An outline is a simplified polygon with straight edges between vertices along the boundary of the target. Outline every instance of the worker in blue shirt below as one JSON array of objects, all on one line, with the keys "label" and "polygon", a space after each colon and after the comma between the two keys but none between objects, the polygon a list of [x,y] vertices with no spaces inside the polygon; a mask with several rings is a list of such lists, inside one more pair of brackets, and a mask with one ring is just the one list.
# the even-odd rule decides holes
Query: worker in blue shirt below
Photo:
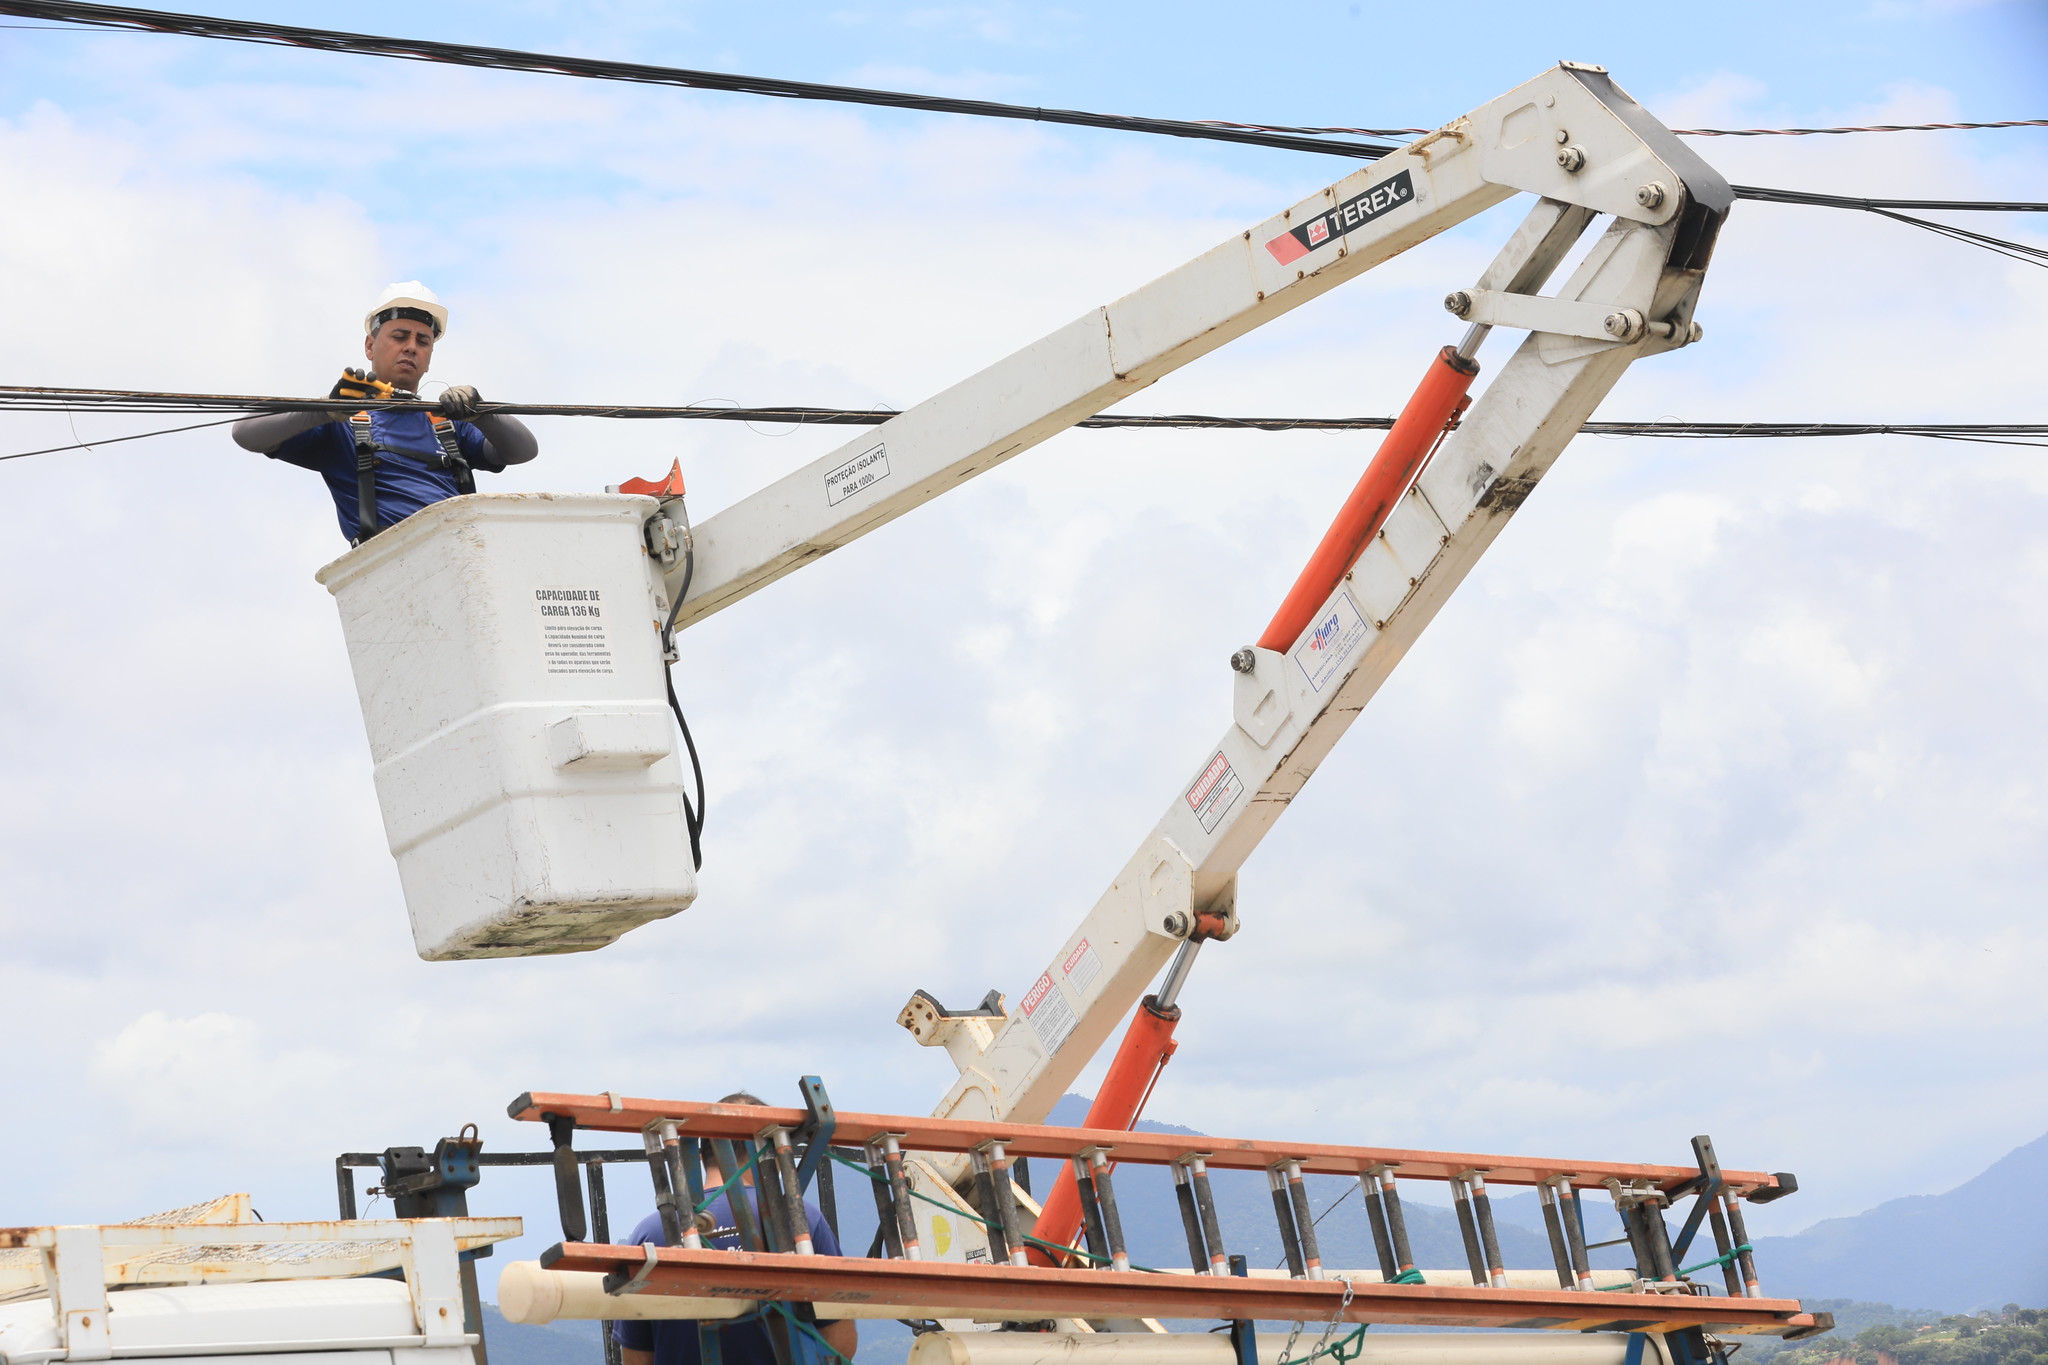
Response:
[{"label": "worker in blue shirt below", "polygon": [[[472,470],[496,471],[534,459],[539,447],[531,432],[511,415],[478,415],[479,394],[473,385],[448,387],[433,411],[364,411],[353,416],[327,411],[285,411],[248,418],[233,425],[233,438],[245,449],[322,474],[332,496],[343,536],[355,545],[426,506],[473,490]],[[449,324],[446,306],[420,282],[390,285],[364,318],[366,371],[347,370],[328,397],[336,399],[413,398],[429,369],[435,347]],[[366,500],[373,515],[366,527],[360,512]]]},{"label": "worker in blue shirt below", "polygon": [[[612,1325],[625,1365],[701,1365],[696,1320],[617,1321]],[[774,1352],[761,1317],[748,1317],[722,1326],[719,1343],[723,1365],[775,1365]],[[728,1197],[720,1194],[706,1209],[713,1227],[700,1235],[706,1248],[735,1251],[740,1245]],[[850,1319],[816,1323],[816,1330],[837,1353],[852,1360],[857,1343],[857,1324]],[[812,1245],[817,1255],[842,1255],[836,1236],[815,1205],[806,1200],[805,1207]],[[790,1336],[797,1358],[791,1365],[833,1365],[834,1359],[806,1333],[793,1327]],[[640,1221],[624,1244],[667,1245],[659,1212]],[[761,1207],[751,1170],[742,1173],[740,1186],[735,1191],[748,1190],[758,1219]],[[745,1091],[726,1096],[720,1103],[761,1105],[765,1102]],[[707,1162],[706,1187],[714,1187],[726,1178]]]}]

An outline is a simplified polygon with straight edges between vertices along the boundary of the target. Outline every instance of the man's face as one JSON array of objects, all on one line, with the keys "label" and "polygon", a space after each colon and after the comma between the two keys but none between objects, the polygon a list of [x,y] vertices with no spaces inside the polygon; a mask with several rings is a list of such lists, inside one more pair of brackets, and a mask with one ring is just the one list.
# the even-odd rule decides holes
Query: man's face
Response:
[{"label": "man's face", "polygon": [[400,388],[416,392],[430,365],[435,339],[431,325],[406,318],[396,318],[386,322],[372,336],[365,338],[365,352],[371,372],[375,377]]}]

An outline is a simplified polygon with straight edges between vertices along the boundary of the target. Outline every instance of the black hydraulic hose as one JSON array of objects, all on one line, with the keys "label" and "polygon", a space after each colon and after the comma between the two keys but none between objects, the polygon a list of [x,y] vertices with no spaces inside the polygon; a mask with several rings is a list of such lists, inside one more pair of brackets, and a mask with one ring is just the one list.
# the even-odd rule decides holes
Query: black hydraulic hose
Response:
[{"label": "black hydraulic hose", "polygon": [[705,783],[699,754],[676,692],[673,679],[673,635],[677,619],[694,575],[694,548],[686,536],[684,544],[684,573],[670,612],[661,632],[665,683],[668,703],[675,717],[691,763],[695,796],[694,804],[688,794],[684,795],[685,818],[694,870],[702,870],[701,837],[706,807]]}]

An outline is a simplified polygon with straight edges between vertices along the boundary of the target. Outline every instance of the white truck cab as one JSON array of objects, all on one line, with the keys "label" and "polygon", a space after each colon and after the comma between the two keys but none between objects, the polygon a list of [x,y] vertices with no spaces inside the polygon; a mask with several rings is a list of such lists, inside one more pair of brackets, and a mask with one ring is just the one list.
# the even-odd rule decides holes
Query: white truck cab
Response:
[{"label": "white truck cab", "polygon": [[265,1365],[472,1365],[479,1338],[466,1325],[460,1264],[464,1253],[521,1235],[518,1218],[463,1218],[266,1224],[250,1220],[247,1196],[239,1195],[132,1224],[0,1228],[0,1365],[42,1365],[46,1362],[147,1359]]}]

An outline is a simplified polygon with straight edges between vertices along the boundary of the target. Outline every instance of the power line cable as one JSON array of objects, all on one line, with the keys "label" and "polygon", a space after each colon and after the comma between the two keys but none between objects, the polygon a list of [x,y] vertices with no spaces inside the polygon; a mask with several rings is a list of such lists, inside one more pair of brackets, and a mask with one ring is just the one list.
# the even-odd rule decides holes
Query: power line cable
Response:
[{"label": "power line cable", "polygon": [[1864,211],[1902,210],[2031,213],[2048,212],[2048,202],[2018,201],[1943,200],[1858,197],[1732,184],[1731,189],[1738,198],[1756,201]]},{"label": "power line cable", "polygon": [[2048,268],[2048,250],[1952,226],[1881,209],[1874,209],[1876,215],[1913,226],[2029,264]]},{"label": "power line cable", "polygon": [[[1330,140],[1329,134],[1400,136],[1427,130],[1322,128],[1240,123],[1223,120],[1175,120],[1027,106],[613,61],[115,6],[45,0],[0,0],[0,12],[57,23],[131,31],[144,31],[416,61],[780,97],[1112,129],[1375,160],[1399,150],[1391,145]],[[1870,211],[2031,264],[2048,265],[2038,248],[1886,212],[1900,208],[2042,212],[2042,205],[2002,205],[1964,201],[1863,200],[1738,185],[1737,198]],[[2048,120],[2015,120],[1984,124],[1870,126],[1866,129],[1686,130],[1695,135],[1728,136],[1930,130],[1937,128],[2045,126]]]},{"label": "power line cable", "polygon": [[1811,128],[1694,129],[1673,131],[1682,136],[1715,137],[1794,136],[2002,129],[2030,127],[2048,127],[2048,119],[2033,119],[1984,122],[1959,122],[1910,125],[1878,125]]},{"label": "power line cable", "polygon": [[[0,12],[62,25],[145,31],[465,66],[949,113],[1059,123],[1247,144],[1373,160],[1397,150],[1390,146],[1330,141],[1333,136],[1399,137],[1423,135],[1432,129],[1281,125],[1220,120],[1174,120],[1027,106],[533,52],[106,5],[38,0],[3,0]],[[1781,136],[2048,127],[2048,119],[1813,128],[1672,130],[1682,136]]]},{"label": "power line cable", "polygon": [[[1887,435],[2048,448],[2048,423],[1965,423],[1720,422],[1667,419],[1655,421],[1589,421],[1581,427],[1582,434],[1615,438],[1646,437],[1680,439],[1794,439]],[[232,410],[236,412],[326,411],[342,417],[364,409],[364,402],[137,391],[0,387],[0,412],[69,412],[83,409],[125,414]],[[586,417],[635,420],[704,420],[835,426],[875,426],[900,414],[896,410],[831,408],[811,406],[663,406],[480,403],[478,415]],[[1267,432],[1388,430],[1395,419],[1386,416],[1284,417],[1111,413],[1086,418],[1075,425],[1091,429],[1255,430]],[[0,456],[2,461],[229,424],[229,419]],[[432,411],[434,404],[416,401],[367,404],[382,411]]]},{"label": "power line cable", "polygon": [[[1367,136],[1374,137],[1419,136],[1434,130],[1420,127],[1381,128],[1263,124],[1223,120],[1161,120],[1033,108],[980,101],[951,101],[911,94],[520,52],[511,50],[377,36],[93,4],[47,4],[16,0],[0,5],[0,12],[44,19],[50,26],[0,25],[49,32],[71,31],[65,25],[157,32],[457,64],[719,90],[1061,122],[1238,141],[1312,151],[1381,157],[1392,148],[1348,148],[1325,142],[1304,146],[1230,136],[1234,134],[1289,135],[1293,137]],[[2048,127],[2048,119],[1805,128],[1676,129],[1680,136],[1797,136]]]},{"label": "power line cable", "polygon": [[70,445],[0,455],[0,460],[14,460],[39,455],[91,448],[101,445],[144,439],[227,424],[238,419],[230,418],[224,420],[122,436],[97,439],[90,442],[80,442]]},{"label": "power line cable", "polygon": [[1903,213],[1896,210],[2026,213],[2048,212],[2048,203],[2020,201],[1968,201],[1865,198],[1739,185],[1731,187],[1737,198],[1760,202],[1863,211],[1928,231],[2032,265],[2048,267],[2048,250]]},{"label": "power line cable", "polygon": [[1387,145],[1327,141],[1189,121],[1046,108],[550,54],[96,4],[3,0],[0,13],[103,28],[136,29],[198,37],[483,68],[769,96],[1094,127],[1238,143],[1375,160],[1397,150]]}]

